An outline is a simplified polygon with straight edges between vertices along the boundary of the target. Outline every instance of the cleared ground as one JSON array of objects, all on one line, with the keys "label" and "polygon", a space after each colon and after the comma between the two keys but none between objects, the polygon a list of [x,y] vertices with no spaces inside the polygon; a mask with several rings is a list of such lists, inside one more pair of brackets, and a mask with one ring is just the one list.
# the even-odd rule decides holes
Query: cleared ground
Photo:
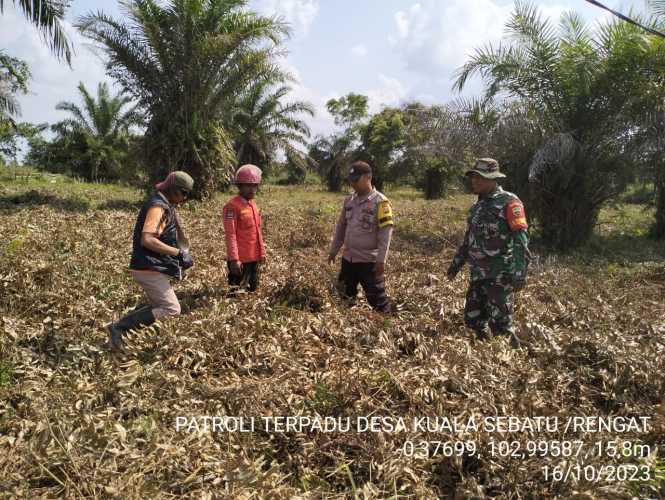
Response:
[{"label": "cleared ground", "polygon": [[[186,281],[176,286],[184,307],[182,316],[131,336],[126,359],[109,355],[102,325],[137,305],[143,297],[127,272],[132,228],[142,195],[133,189],[71,182],[61,177],[9,175],[0,188],[0,257],[0,495],[29,497],[206,498],[315,498],[350,497],[539,498],[587,493],[579,498],[658,498],[665,495],[665,245],[648,240],[644,234],[654,214],[638,205],[618,205],[603,212],[596,236],[585,248],[566,256],[544,254],[539,246],[528,286],[518,297],[516,321],[525,344],[515,351],[502,339],[476,343],[461,324],[467,273],[450,283],[444,272],[463,232],[465,213],[474,198],[464,194],[430,203],[411,190],[390,191],[398,226],[387,266],[387,289],[399,308],[398,315],[383,318],[361,305],[348,311],[333,290],[337,270],[325,264],[327,245],[342,197],[317,190],[267,186],[257,198],[264,214],[268,259],[257,295],[228,299],[220,212],[227,194],[205,204],[190,203],[181,210],[192,244],[196,264]],[[621,433],[576,431],[492,433],[484,429],[459,432],[413,430],[413,419],[436,416],[479,421],[493,416],[552,417],[563,423],[573,416],[650,417],[648,428]],[[269,432],[259,426],[261,416],[403,417],[410,428],[403,432]],[[192,432],[176,427],[177,419],[204,416],[256,417],[255,432]],[[473,441],[478,452],[457,457],[442,445],[423,454],[422,442]],[[555,441],[582,442],[581,452],[569,457],[557,456]],[[639,475],[612,478],[607,465],[639,466]],[[612,458],[598,442],[624,444],[627,452]],[[551,477],[554,466],[577,467],[565,478]],[[499,452],[501,442],[519,444],[519,455]],[[538,452],[529,443],[548,443]]]}]

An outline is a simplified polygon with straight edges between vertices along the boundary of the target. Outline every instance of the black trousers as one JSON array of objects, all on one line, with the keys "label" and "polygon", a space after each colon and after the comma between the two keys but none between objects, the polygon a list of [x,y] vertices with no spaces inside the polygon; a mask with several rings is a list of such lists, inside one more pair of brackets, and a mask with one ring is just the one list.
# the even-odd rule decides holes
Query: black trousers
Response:
[{"label": "black trousers", "polygon": [[358,284],[361,284],[370,305],[376,310],[385,313],[391,313],[391,307],[385,289],[385,280],[383,275],[377,277],[374,271],[374,263],[369,262],[365,263],[352,263],[343,258],[341,270],[338,280],[343,283],[343,294],[347,300],[354,301],[358,291]]},{"label": "black trousers", "polygon": [[256,291],[259,283],[259,269],[258,262],[250,262],[242,264],[242,273],[237,275],[232,272],[229,262],[227,260],[228,274],[228,281],[233,292],[239,288],[245,288],[252,292]]}]

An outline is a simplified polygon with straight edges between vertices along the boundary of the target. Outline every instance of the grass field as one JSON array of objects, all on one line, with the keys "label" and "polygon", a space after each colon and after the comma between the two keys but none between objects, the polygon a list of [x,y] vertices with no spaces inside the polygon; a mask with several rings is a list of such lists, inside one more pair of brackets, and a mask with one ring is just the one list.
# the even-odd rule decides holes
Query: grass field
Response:
[{"label": "grass field", "polygon": [[[387,287],[400,312],[384,318],[362,305],[346,310],[334,292],[336,269],[325,264],[326,250],[342,197],[312,188],[265,187],[257,199],[264,215],[268,259],[258,294],[228,299],[220,211],[228,193],[206,203],[190,202],[180,210],[190,237],[196,265],[186,280],[176,285],[184,315],[129,337],[129,355],[121,358],[108,354],[103,325],[140,303],[143,297],[127,272],[133,226],[142,195],[132,188],[84,183],[22,171],[0,173],[0,257],[0,497],[198,498],[551,498],[662,498],[665,491],[665,245],[645,237],[653,213],[639,205],[620,204],[603,212],[595,236],[586,246],[567,255],[548,254],[534,242],[535,257],[528,286],[517,298],[516,320],[524,345],[513,350],[503,338],[478,343],[463,327],[462,314],[467,274],[450,283],[444,273],[464,228],[465,213],[474,198],[462,194],[431,203],[409,188],[389,192],[398,222],[387,266]],[[572,416],[650,417],[648,428],[621,433],[558,429],[551,433],[466,431],[342,432],[295,431],[191,432],[176,427],[177,419],[210,415],[253,418],[276,416],[416,418],[442,416],[464,420],[501,416],[548,416],[562,423]],[[451,457],[451,449],[431,444],[427,455],[421,442],[473,442],[478,453]],[[600,482],[573,474],[553,479],[552,467],[576,467],[602,475]],[[575,442],[574,456],[559,457],[552,442]],[[621,464],[622,471],[640,471],[629,477],[610,477],[607,466]],[[627,451],[611,458],[604,444],[613,442]],[[514,457],[499,442],[521,449]]]}]

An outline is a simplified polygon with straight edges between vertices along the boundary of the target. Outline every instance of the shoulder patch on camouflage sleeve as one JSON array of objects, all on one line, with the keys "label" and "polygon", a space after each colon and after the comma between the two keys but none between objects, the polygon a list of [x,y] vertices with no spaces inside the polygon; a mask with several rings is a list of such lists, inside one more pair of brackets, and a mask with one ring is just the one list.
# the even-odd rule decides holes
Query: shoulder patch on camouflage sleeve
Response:
[{"label": "shoulder patch on camouflage sleeve", "polygon": [[390,203],[387,199],[378,203],[377,213],[378,225],[380,229],[389,225],[394,225],[392,210]]},{"label": "shoulder patch on camouflage sleeve", "polygon": [[520,200],[511,200],[506,206],[506,218],[509,226],[512,231],[524,230],[528,229],[528,226],[523,205]]}]

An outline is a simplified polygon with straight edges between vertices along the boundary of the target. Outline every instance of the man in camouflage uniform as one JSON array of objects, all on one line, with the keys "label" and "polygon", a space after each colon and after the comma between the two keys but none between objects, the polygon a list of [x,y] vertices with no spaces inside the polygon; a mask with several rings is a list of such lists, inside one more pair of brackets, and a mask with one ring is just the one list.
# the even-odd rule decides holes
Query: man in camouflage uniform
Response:
[{"label": "man in camouflage uniform", "polygon": [[512,325],[513,302],[513,292],[521,289],[525,283],[529,257],[527,224],[523,205],[517,196],[502,189],[497,183],[497,179],[506,177],[499,169],[498,161],[490,158],[477,159],[474,168],[467,171],[466,175],[470,177],[472,192],[478,195],[478,200],[470,209],[464,239],[447,271],[448,279],[453,280],[465,262],[469,262],[471,279],[466,298],[464,313],[465,324],[476,332],[480,339],[488,338],[488,327],[494,335],[503,334],[510,336],[512,345],[519,344]]}]

